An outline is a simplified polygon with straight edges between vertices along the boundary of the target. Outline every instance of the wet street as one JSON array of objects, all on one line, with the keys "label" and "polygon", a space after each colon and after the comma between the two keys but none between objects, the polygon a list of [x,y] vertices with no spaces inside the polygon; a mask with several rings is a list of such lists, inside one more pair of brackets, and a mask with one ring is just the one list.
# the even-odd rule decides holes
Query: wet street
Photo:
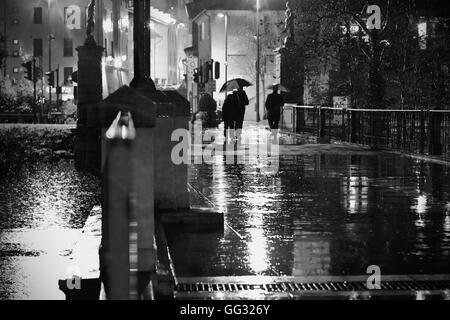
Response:
[{"label": "wet street", "polygon": [[[194,164],[190,166],[190,184],[205,195],[217,208],[225,213],[225,232],[190,232],[186,230],[168,230],[169,244],[178,276],[284,275],[301,276],[330,275],[364,275],[369,265],[379,265],[383,274],[423,274],[450,273],[450,166],[422,161],[394,154],[356,151],[344,148],[320,153],[321,148],[326,151],[330,146],[305,146],[280,146],[281,153],[278,173],[265,173],[258,164],[226,164],[223,155],[215,156],[213,164]],[[288,145],[300,141],[285,141]]]},{"label": "wet street", "polygon": [[77,239],[92,206],[99,203],[99,181],[92,176],[76,172],[73,162],[63,161],[54,163],[42,163],[26,167],[21,171],[14,174],[8,174],[0,179],[0,299],[64,299],[64,294],[59,291],[57,282],[60,276],[64,275],[71,263],[69,259],[70,251]]}]

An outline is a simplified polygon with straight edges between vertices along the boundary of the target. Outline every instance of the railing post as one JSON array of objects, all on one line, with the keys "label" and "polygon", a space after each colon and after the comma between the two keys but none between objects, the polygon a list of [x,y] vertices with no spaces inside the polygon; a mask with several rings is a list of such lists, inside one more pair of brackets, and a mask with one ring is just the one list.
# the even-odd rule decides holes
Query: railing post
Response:
[{"label": "railing post", "polygon": [[438,156],[442,155],[442,145],[441,140],[442,126],[442,114],[438,112],[430,112],[429,119],[429,135],[428,133],[429,141],[429,149],[428,151],[429,155],[434,155]]},{"label": "railing post", "polygon": [[321,107],[319,107],[319,138],[321,138],[325,137],[326,117],[325,110]]},{"label": "railing post", "polygon": [[350,142],[355,143],[357,143],[357,124],[358,126],[357,117],[357,111],[352,111],[354,110],[350,111],[350,119],[351,123],[350,128],[351,126],[350,138]]},{"label": "railing post", "polygon": [[425,139],[425,111],[422,109],[420,112],[420,128],[419,147],[419,151],[422,155],[424,153]]}]

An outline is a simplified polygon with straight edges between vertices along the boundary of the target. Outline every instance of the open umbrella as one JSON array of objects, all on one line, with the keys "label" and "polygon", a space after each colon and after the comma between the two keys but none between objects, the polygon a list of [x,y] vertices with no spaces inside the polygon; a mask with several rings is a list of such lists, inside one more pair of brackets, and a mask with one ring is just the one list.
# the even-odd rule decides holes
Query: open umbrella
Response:
[{"label": "open umbrella", "polygon": [[240,89],[244,87],[248,87],[253,85],[252,84],[246,80],[241,78],[238,78],[227,81],[224,85],[223,85],[220,91],[221,92],[229,91],[233,91],[235,89]]},{"label": "open umbrella", "polygon": [[269,89],[273,90],[274,87],[278,87],[278,91],[283,92],[290,92],[290,90],[284,86],[280,84],[273,84],[267,87],[267,89]]}]

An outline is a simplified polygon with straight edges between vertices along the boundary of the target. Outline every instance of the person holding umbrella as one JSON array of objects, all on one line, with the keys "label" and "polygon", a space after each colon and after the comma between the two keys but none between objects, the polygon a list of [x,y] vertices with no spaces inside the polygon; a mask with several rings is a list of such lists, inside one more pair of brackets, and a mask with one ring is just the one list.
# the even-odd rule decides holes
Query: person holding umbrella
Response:
[{"label": "person holding umbrella", "polygon": [[272,93],[268,95],[265,105],[267,112],[267,118],[269,122],[270,129],[275,129],[275,130],[279,128],[279,124],[281,112],[281,108],[284,104],[284,100],[282,96],[278,91],[280,86],[276,84],[270,87],[274,90],[273,91]]},{"label": "person holding umbrella", "polygon": [[228,94],[224,102],[222,109],[222,116],[224,123],[224,129],[225,143],[228,143],[228,140],[230,140],[234,139],[235,120],[236,118],[236,108],[234,102],[234,98],[232,94]]},{"label": "person holding umbrella", "polygon": [[238,78],[227,81],[221,88],[220,92],[226,92],[233,91],[232,95],[228,95],[224,103],[223,110],[222,109],[225,128],[225,136],[227,129],[233,129],[237,130],[237,134],[235,139],[239,140],[242,128],[245,115],[246,106],[250,103],[247,95],[243,88],[253,85],[246,80]]}]

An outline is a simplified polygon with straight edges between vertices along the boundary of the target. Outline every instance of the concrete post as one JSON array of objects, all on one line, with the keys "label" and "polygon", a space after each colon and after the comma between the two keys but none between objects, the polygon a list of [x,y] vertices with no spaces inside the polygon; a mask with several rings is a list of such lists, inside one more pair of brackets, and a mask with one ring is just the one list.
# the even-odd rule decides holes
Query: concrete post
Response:
[{"label": "concrete post", "polygon": [[[125,112],[130,112],[133,116],[136,135],[127,153],[127,156],[133,169],[129,174],[131,177],[131,189],[133,193],[134,213],[137,219],[138,271],[142,279],[150,279],[150,274],[156,271],[155,219],[154,216],[154,197],[155,169],[154,156],[155,158],[155,134],[154,130],[156,123],[156,107],[155,103],[145,97],[135,90],[124,85],[100,104],[98,108],[98,121],[103,124],[112,122],[115,114],[120,111]],[[107,149],[103,146],[102,168],[107,165]],[[107,248],[110,237],[106,237],[104,246]],[[147,286],[140,284],[142,291]],[[103,269],[110,267],[106,262]],[[107,216],[103,218],[108,223]],[[109,272],[105,270],[106,275]]]},{"label": "concrete post", "polygon": [[129,234],[129,198],[131,190],[132,167],[129,154],[132,142],[128,140],[115,137],[110,139],[104,139],[103,141],[106,151],[104,169],[103,167],[102,239],[102,247],[104,254],[104,262],[106,266],[103,273],[106,293],[109,300],[128,300],[130,291],[130,282],[129,271],[130,267]]},{"label": "concrete post", "polygon": [[[169,99],[175,103],[176,108],[175,112],[174,125],[174,129],[182,129],[189,130],[190,112],[190,103],[177,91],[168,90],[163,92]],[[190,203],[188,187],[188,169],[187,164],[183,164],[175,166],[175,191],[176,195],[177,209],[190,209]]]},{"label": "concrete post", "polygon": [[177,202],[175,188],[175,166],[172,161],[171,154],[173,144],[171,141],[171,136],[175,128],[175,109],[173,104],[158,104],[156,121],[155,162],[155,205],[158,210],[177,210]]}]

